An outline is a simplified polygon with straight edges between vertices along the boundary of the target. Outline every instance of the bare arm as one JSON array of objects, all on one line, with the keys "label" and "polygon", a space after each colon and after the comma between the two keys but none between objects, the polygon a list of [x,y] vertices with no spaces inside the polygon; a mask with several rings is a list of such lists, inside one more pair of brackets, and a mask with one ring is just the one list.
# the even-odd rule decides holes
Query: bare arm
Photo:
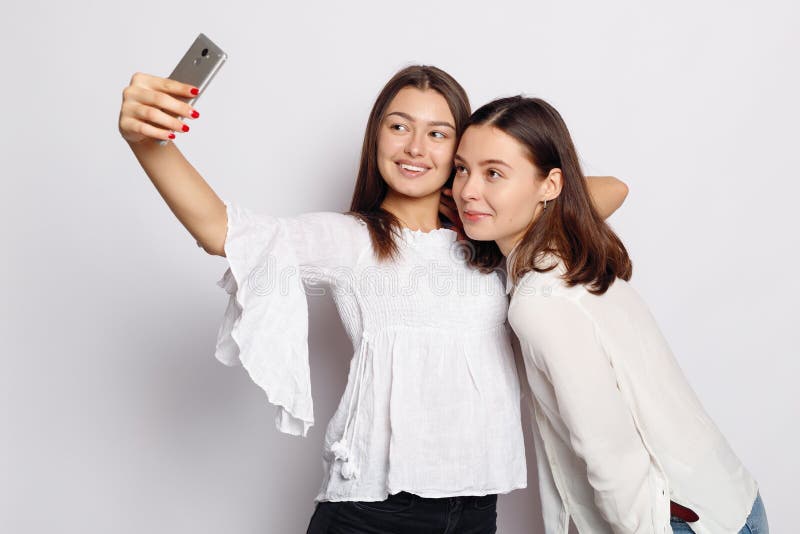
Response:
[{"label": "bare arm", "polygon": [[[183,124],[177,117],[192,118],[193,107],[174,97],[192,97],[191,86],[163,78],[137,73],[132,77],[130,85],[123,90],[123,100],[119,121],[119,130],[147,175],[172,212],[188,231],[209,254],[224,256],[224,245],[227,229],[227,218],[225,205],[209,185],[169,139],[172,130],[181,133]],[[167,141],[166,145],[158,145],[159,140]]]},{"label": "bare arm", "polygon": [[628,188],[626,184],[620,180],[614,177],[586,177],[587,185],[595,207],[603,219],[607,219],[622,205],[626,198],[628,193]]}]

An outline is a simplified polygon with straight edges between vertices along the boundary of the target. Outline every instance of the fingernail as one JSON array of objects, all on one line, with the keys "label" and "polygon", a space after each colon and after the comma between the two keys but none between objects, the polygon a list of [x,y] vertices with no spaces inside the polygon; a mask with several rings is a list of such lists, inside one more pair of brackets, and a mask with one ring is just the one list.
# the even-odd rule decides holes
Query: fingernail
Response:
[{"label": "fingernail", "polygon": [[168,137],[170,138],[168,139],[175,139],[175,134],[171,133],[170,133]]},{"label": "fingernail", "polygon": [[184,132],[188,132],[190,128],[189,127],[189,126],[184,124],[182,127],[182,131]]},{"label": "fingernail", "polygon": [[197,88],[192,88],[190,92],[191,92],[192,95],[198,95],[199,93],[199,89]]},{"label": "fingernail", "polygon": [[193,110],[191,114],[191,117],[196,119],[197,118],[199,117],[199,112],[198,112],[195,110]]}]

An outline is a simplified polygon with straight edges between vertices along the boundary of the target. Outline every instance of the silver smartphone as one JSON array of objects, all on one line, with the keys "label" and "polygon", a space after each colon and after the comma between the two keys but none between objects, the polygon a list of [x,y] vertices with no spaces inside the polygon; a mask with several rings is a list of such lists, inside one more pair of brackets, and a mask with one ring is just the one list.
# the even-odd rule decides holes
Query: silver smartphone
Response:
[{"label": "silver smartphone", "polygon": [[[205,35],[200,33],[168,78],[194,86],[199,90],[198,95],[191,97],[179,97],[177,98],[192,105],[197,101],[226,60],[228,55]],[[159,141],[160,145],[165,145],[168,141]]]}]

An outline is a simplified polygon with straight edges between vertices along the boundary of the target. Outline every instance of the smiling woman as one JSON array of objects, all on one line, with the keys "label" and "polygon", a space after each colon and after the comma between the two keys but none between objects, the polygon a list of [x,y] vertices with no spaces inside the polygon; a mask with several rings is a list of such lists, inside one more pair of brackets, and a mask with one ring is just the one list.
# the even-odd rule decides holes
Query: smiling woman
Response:
[{"label": "smiling woman", "polygon": [[558,111],[541,99],[514,97],[493,101],[475,112],[457,150],[454,194],[469,237],[479,240],[494,240],[509,262],[512,296],[508,319],[518,337],[533,398],[532,409],[544,516],[547,534],[565,533],[571,517],[580,532],[619,534],[693,532],[699,534],[768,532],[766,515],[756,484],[698,400],[643,300],[628,282],[632,269],[626,248],[593,207],[570,134]]},{"label": "smiling woman", "polygon": [[438,214],[442,188],[452,174],[452,159],[457,141],[469,117],[470,108],[466,92],[451,76],[434,67],[410,67],[399,72],[388,82],[377,98],[370,115],[365,134],[359,172],[350,209],[352,213],[367,223],[376,253],[382,259],[395,258],[398,248],[392,236],[402,227],[425,231],[441,228],[442,222]]},{"label": "smiling woman", "polygon": [[[471,173],[477,173],[489,183],[493,183],[516,174],[528,176],[534,172],[533,165],[514,144],[502,142],[502,136],[508,136],[501,131],[495,131],[490,127],[475,126],[469,129],[459,145],[465,154],[472,155],[479,151],[493,156],[476,160],[473,165],[467,162],[464,155],[455,155],[455,169],[456,179],[460,181]],[[497,213],[497,208],[504,208],[506,204],[515,204],[522,210],[531,210],[531,205],[525,193],[533,193],[526,188],[533,189],[534,181],[520,180],[519,187],[523,191],[509,190],[500,190],[497,198],[493,197],[491,203],[481,197],[474,196],[471,190],[465,191],[465,187],[459,184],[458,193],[470,200],[464,203],[461,210],[465,228],[469,228],[468,235],[479,240],[490,240],[495,234],[490,232],[489,239],[484,238],[486,226],[472,224],[491,220]],[[524,230],[527,219],[514,214],[501,219],[494,219],[495,224],[503,226],[517,224],[519,232]],[[508,254],[504,243],[497,242],[502,252]],[[506,213],[511,210],[502,210]]]},{"label": "smiling woman", "polygon": [[[387,196],[391,198],[399,194],[414,197],[421,195],[438,193],[442,185],[437,180],[429,178],[442,174],[436,171],[443,168],[449,171],[452,164],[451,157],[456,137],[454,122],[446,101],[438,92],[407,87],[401,90],[393,100],[390,109],[385,118],[379,135],[378,150],[379,169],[390,190]],[[419,109],[420,117],[415,117],[398,109]],[[426,180],[417,180],[424,176],[430,179]]]},{"label": "smiling woman", "polygon": [[[173,118],[154,109],[157,105],[183,116],[191,116],[192,109],[174,97],[190,92],[191,87],[146,75],[135,75],[123,101],[119,129],[169,207],[208,253],[226,257],[229,267],[218,284],[229,294],[229,302],[218,338],[216,357],[225,364],[242,364],[276,409],[276,425],[281,432],[304,436],[314,422],[308,363],[306,281],[328,284],[354,349],[346,389],[326,431],[323,455],[323,480],[308,533],[415,532],[426,530],[488,534],[496,531],[496,495],[526,486],[526,467],[520,417],[520,388],[506,322],[507,301],[498,272],[481,272],[451,253],[457,234],[440,215],[442,188],[452,176],[454,149],[470,115],[465,91],[450,75],[434,67],[414,66],[399,71],[381,91],[371,111],[364,138],[359,171],[349,213],[312,213],[286,218],[268,216],[221,200],[171,142],[162,147],[154,141],[166,138]],[[624,199],[624,189],[598,181],[595,186],[602,209],[612,212]],[[373,281],[390,280],[386,287],[376,287]]]}]

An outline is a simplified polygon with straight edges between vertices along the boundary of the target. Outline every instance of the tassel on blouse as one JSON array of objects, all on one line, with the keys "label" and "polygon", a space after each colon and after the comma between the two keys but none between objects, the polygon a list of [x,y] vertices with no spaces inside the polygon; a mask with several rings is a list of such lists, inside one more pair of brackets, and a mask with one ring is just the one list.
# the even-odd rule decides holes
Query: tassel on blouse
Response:
[{"label": "tassel on blouse", "polygon": [[344,478],[349,480],[353,479],[358,478],[359,472],[352,462],[348,461],[342,464],[341,473]]},{"label": "tassel on blouse", "polygon": [[[356,435],[359,411],[361,401],[363,376],[366,365],[367,356],[368,336],[366,332],[363,332],[360,346],[356,358],[356,362],[357,368],[355,380],[355,390],[349,404],[342,438],[334,443],[331,447],[331,451],[334,455],[336,460],[342,462],[340,472],[343,478],[350,480],[358,478],[360,472],[351,455],[352,451],[351,444],[347,439],[347,435],[352,423],[352,436]],[[355,398],[355,407],[353,403]]]},{"label": "tassel on blouse", "polygon": [[331,448],[331,451],[334,455],[336,460],[348,461],[349,457],[349,451],[348,444],[345,438],[342,439],[334,443]]}]

